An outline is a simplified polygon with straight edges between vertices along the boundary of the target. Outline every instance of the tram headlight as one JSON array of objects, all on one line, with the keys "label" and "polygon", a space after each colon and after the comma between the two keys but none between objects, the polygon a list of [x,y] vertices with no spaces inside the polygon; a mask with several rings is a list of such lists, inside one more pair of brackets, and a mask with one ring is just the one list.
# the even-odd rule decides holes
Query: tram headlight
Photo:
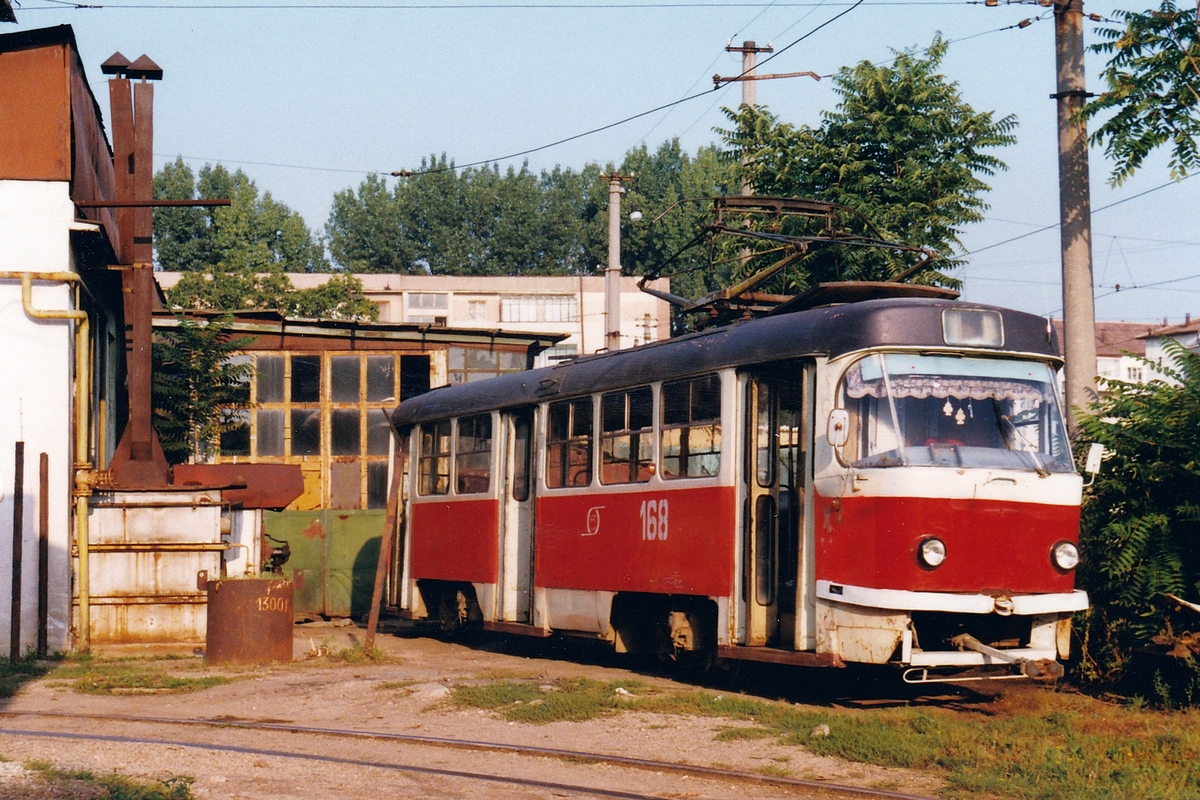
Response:
[{"label": "tram headlight", "polygon": [[1077,547],[1072,543],[1068,541],[1061,541],[1052,548],[1051,554],[1054,565],[1059,569],[1063,571],[1069,571],[1075,568],[1079,563],[1080,559]]},{"label": "tram headlight", "polygon": [[918,549],[918,553],[921,563],[925,566],[931,568],[937,567],[943,563],[946,557],[946,545],[939,539],[931,537],[921,541]]}]

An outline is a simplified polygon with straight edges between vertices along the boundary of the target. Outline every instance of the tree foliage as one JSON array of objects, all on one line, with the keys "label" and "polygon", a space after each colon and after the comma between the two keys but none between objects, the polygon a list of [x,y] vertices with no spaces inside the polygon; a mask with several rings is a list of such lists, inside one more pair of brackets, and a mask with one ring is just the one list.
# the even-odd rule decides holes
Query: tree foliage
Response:
[{"label": "tree foliage", "polygon": [[1164,0],[1157,10],[1138,12],[1117,10],[1112,13],[1125,27],[1098,27],[1097,34],[1104,40],[1090,47],[1093,51],[1111,56],[1101,75],[1109,90],[1084,108],[1084,117],[1091,118],[1112,112],[1092,135],[1092,143],[1104,145],[1106,154],[1115,161],[1109,183],[1119,185],[1137,170],[1153,150],[1168,144],[1171,149],[1169,165],[1172,178],[1181,179],[1200,167],[1200,51],[1200,22],[1197,7],[1178,9],[1172,0]]},{"label": "tree foliage", "polygon": [[[1142,384],[1107,381],[1106,392],[1087,414],[1080,414],[1081,442],[1099,442],[1106,448],[1106,460],[1084,502],[1079,581],[1088,592],[1092,607],[1085,626],[1086,674],[1094,678],[1116,679],[1122,676],[1135,652],[1149,645],[1153,636],[1171,629],[1174,603],[1166,593],[1200,602],[1200,354],[1190,352],[1172,340],[1164,343],[1176,366],[1154,366],[1172,380]],[[1200,628],[1200,619],[1192,615],[1193,630]]]},{"label": "tree foliage", "polygon": [[302,217],[287,206],[274,200],[269,192],[260,196],[256,184],[240,170],[231,173],[221,165],[202,167],[197,178],[188,165],[179,158],[158,172],[154,179],[154,198],[159,199],[229,199],[233,203],[227,207],[191,208],[157,208],[154,212],[155,245],[158,267],[168,271],[227,272],[239,271],[260,272],[329,272],[320,238],[308,229]]},{"label": "tree foliage", "polygon": [[154,211],[155,243],[159,267],[183,273],[179,282],[167,292],[169,304],[178,309],[229,311],[252,310],[275,310],[286,316],[339,319],[378,319],[378,307],[363,298],[361,282],[352,276],[334,275],[318,288],[299,290],[292,287],[286,272],[330,272],[322,240],[308,229],[300,215],[272,199],[269,191],[260,197],[255,183],[239,170],[233,174],[219,164],[202,168],[197,178],[181,158],[164,166],[154,178],[155,197],[162,199],[231,199],[232,206],[205,208],[159,208]]},{"label": "tree foliage", "polygon": [[[948,45],[938,37],[924,53],[902,52],[888,66],[863,62],[840,70],[833,79],[840,102],[816,128],[785,123],[766,110],[746,107],[726,112],[733,125],[722,133],[730,158],[740,163],[739,173],[761,194],[818,199],[843,205],[863,215],[839,220],[849,234],[874,237],[866,221],[890,241],[927,248],[947,260],[963,249],[959,237],[964,225],[980,221],[988,206],[981,196],[991,188],[981,179],[1006,167],[990,150],[1015,143],[1016,116],[995,117],[992,112],[978,112],[962,98],[957,86],[938,71]],[[913,258],[893,251],[839,247],[821,250],[793,273],[789,290],[798,291],[820,280],[890,280],[912,265]],[[917,282],[956,286],[957,281],[933,269],[913,278]],[[819,233],[822,220],[810,232]]]},{"label": "tree foliage", "polygon": [[496,165],[459,170],[445,156],[424,160],[412,176],[400,178],[390,192],[383,178],[372,174],[356,189],[336,193],[326,229],[333,258],[345,270],[360,273],[490,275],[545,275],[585,273],[582,226],[588,221],[585,212],[596,170],[587,168],[581,173],[560,169],[535,175],[524,166],[501,171]]},{"label": "tree foliage", "polygon": [[[664,262],[688,242],[708,215],[708,199],[731,189],[734,170],[715,147],[703,148],[692,158],[675,139],[651,150],[643,144],[629,151],[620,164],[586,164],[580,171],[560,167],[535,175],[525,167],[502,171],[496,166],[456,170],[447,156],[425,160],[415,174],[400,178],[390,190],[385,179],[372,174],[356,188],[337,193],[326,229],[333,261],[346,271],[449,275],[591,275],[604,268],[608,257],[608,184],[600,175],[616,172],[632,176],[623,199],[622,264],[625,274],[640,274]],[[677,274],[672,283],[687,293],[709,291],[721,285],[722,274],[706,272],[707,254],[701,250],[687,253],[671,270]],[[636,206],[646,222],[630,223],[627,213]],[[648,222],[669,209],[673,209],[652,226]]]},{"label": "tree foliage", "polygon": [[205,458],[210,452],[212,443],[236,424],[237,409],[248,408],[248,382],[252,367],[248,360],[237,360],[234,355],[253,341],[248,337],[230,336],[230,317],[224,316],[202,321],[177,314],[177,328],[156,331],[152,351],[153,367],[152,376],[153,424],[168,461],[173,464]]},{"label": "tree foliage", "polygon": [[276,311],[287,317],[342,320],[377,320],[379,315],[379,307],[363,296],[363,283],[353,275],[334,274],[319,286],[307,289],[296,289],[282,270],[262,273],[244,271],[207,273],[185,272],[177,284],[167,291],[168,303],[175,309],[219,311],[228,312],[266,310]]}]

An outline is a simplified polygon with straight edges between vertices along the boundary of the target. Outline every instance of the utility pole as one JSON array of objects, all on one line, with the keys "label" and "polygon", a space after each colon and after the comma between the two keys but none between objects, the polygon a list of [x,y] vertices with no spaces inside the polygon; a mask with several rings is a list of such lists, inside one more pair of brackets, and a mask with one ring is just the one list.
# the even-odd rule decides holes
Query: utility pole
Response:
[{"label": "utility pole", "polygon": [[[740,46],[727,45],[725,49],[729,52],[742,52],[742,71],[740,75],[729,80],[739,80],[742,85],[742,105],[752,108],[756,108],[756,88],[757,82],[755,73],[757,61],[757,54],[761,52],[770,53],[774,51],[770,43],[764,47],[758,47],[754,41],[745,40]],[[747,180],[743,179],[741,190],[742,196],[753,196],[753,188]],[[719,86],[722,80],[719,76],[714,76],[714,85]]]},{"label": "utility pole", "polygon": [[621,322],[620,313],[620,299],[621,287],[620,282],[622,271],[620,260],[620,215],[621,195],[625,192],[621,182],[632,180],[633,175],[622,175],[615,172],[610,175],[600,175],[601,179],[609,181],[609,232],[608,263],[605,273],[605,300],[606,334],[605,346],[608,351],[616,351],[620,349]]},{"label": "utility pole", "polygon": [[1057,76],[1057,91],[1051,97],[1057,101],[1059,145],[1060,221],[1061,232],[1065,376],[1068,428],[1073,432],[1078,430],[1070,407],[1086,408],[1095,396],[1097,367],[1090,210],[1090,189],[1086,124],[1078,114],[1088,96],[1085,87],[1082,0],[1056,0],[1054,8]]}]

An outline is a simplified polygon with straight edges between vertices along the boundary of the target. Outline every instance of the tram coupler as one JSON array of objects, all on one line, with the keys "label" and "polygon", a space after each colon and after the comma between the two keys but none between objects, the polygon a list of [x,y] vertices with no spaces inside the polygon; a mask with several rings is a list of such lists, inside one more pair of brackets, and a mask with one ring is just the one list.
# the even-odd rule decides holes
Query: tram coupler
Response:
[{"label": "tram coupler", "polygon": [[1029,678],[1038,680],[1051,681],[1057,680],[1063,676],[1064,670],[1063,666],[1053,659],[1042,659],[1034,660],[1026,659],[984,644],[971,635],[963,633],[948,640],[950,644],[961,650],[972,650],[1018,667],[1022,675]]}]

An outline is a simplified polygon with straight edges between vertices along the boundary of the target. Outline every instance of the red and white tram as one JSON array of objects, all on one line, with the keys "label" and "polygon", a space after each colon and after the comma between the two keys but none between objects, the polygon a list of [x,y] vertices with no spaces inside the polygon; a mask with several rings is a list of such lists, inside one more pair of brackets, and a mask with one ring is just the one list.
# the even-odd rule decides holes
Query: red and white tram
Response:
[{"label": "red and white tram", "polygon": [[827,666],[856,662],[904,666],[906,680],[962,679],[970,671],[999,675],[1054,675],[1070,644],[1070,614],[1087,606],[1086,593],[1073,589],[1081,489],[1063,423],[1054,371],[1061,364],[1054,332],[1045,319],[1024,313],[950,300],[905,297],[832,305],[772,316],[627,350],[571,360],[560,365],[433,391],[402,403],[392,417],[409,460],[399,587],[400,607],[413,617],[541,636],[557,632],[608,640],[620,651],[698,652],[728,658]]}]

